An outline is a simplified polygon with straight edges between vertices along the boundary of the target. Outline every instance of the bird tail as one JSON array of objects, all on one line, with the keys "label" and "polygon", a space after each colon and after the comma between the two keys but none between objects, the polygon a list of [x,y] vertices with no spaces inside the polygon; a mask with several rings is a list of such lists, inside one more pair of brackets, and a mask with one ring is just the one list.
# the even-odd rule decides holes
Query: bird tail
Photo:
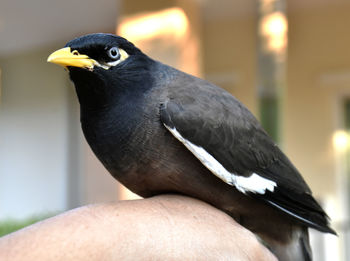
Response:
[{"label": "bird tail", "polygon": [[291,240],[286,244],[277,244],[279,243],[274,244],[269,243],[269,247],[271,251],[275,254],[279,261],[296,261],[294,260],[303,261],[312,261],[312,253],[309,241],[309,235],[307,227],[303,227],[293,232]]},{"label": "bird tail", "polygon": [[299,245],[301,249],[301,251],[305,261],[312,261],[312,251],[310,245],[308,228],[307,227],[303,227],[301,232],[300,234],[299,241]]}]

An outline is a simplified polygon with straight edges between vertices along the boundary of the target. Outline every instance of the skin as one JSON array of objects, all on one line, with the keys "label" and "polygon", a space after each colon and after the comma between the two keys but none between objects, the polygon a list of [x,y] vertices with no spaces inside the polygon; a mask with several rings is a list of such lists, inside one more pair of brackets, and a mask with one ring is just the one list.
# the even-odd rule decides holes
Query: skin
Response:
[{"label": "skin", "polygon": [[176,195],[162,195],[147,199],[90,205],[78,208],[38,223],[4,237],[0,238],[0,260],[4,261],[31,260],[44,260],[48,261],[65,260],[84,260],[88,261],[99,260],[242,260],[255,260],[260,261],[277,260],[267,249],[260,244],[252,233],[239,225],[230,217],[221,211],[201,201],[187,197]]}]

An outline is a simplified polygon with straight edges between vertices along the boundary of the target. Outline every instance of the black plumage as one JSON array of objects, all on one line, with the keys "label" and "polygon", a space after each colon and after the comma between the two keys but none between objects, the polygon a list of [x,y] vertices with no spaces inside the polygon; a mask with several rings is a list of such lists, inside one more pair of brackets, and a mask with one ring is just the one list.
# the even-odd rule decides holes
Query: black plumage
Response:
[{"label": "black plumage", "polygon": [[49,61],[65,66],[69,69],[70,77],[74,83],[80,103],[82,129],[87,140],[95,154],[113,176],[134,192],[146,198],[161,193],[180,193],[204,200],[228,213],[240,223],[258,235],[270,248],[280,260],[311,260],[311,251],[309,247],[307,226],[324,232],[335,233],[329,226],[328,217],[312,196],[311,191],[298,171],[266,133],[252,114],[234,97],[222,89],[206,81],[187,74],[149,58],[131,43],[120,37],[108,34],[93,34],[74,39],[62,49],[51,55]]}]

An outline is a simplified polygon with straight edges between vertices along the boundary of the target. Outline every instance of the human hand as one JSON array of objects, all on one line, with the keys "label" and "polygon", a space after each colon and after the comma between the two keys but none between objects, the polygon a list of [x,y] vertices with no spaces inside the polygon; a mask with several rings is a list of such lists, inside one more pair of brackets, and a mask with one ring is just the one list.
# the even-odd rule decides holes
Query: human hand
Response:
[{"label": "human hand", "polygon": [[38,223],[4,237],[0,239],[0,260],[4,261],[27,260],[43,260],[47,261],[66,260],[84,261],[111,260],[253,260],[261,261],[277,260],[266,248],[261,245],[253,234],[235,222],[232,218],[221,211],[201,201],[187,197],[176,195],[162,195],[147,199],[90,205],[78,208]]}]

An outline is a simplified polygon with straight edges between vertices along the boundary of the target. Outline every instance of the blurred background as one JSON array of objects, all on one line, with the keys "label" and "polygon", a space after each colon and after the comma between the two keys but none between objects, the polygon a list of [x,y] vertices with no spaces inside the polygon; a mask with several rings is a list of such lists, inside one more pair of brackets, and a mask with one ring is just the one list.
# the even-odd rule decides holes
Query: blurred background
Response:
[{"label": "blurred background", "polygon": [[338,237],[311,231],[315,260],[350,260],[349,204],[350,194],[350,35],[350,2],[346,0],[172,0],[99,0],[29,0],[25,1],[1,0],[0,7],[0,222],[0,229],[6,232],[34,221],[88,203],[134,198],[135,196],[116,182],[99,163],[84,140],[79,123],[79,108],[73,87],[66,72],[60,67],[46,63],[47,56],[73,38],[87,33],[102,32],[116,33],[130,40],[152,57],[192,74],[202,77],[224,88],[236,96],[259,118],[263,125],[301,172],[332,220],[332,226],[340,233]]}]

